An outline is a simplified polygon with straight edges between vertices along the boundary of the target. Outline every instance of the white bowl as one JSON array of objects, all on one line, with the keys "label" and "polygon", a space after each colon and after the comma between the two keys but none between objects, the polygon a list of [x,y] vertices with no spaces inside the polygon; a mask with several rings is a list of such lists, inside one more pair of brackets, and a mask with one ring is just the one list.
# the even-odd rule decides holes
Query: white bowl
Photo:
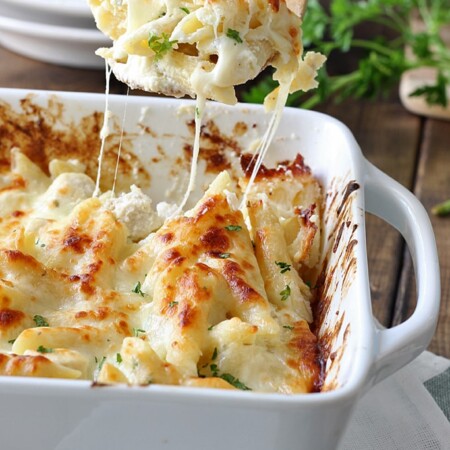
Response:
[{"label": "white bowl", "polygon": [[110,45],[110,40],[99,31],[95,29],[73,28],[26,21],[0,15],[0,44],[13,51],[31,58],[47,62],[71,67],[90,68],[104,68],[104,60],[94,54],[99,47]]},{"label": "white bowl", "polygon": [[56,25],[78,27],[86,27],[95,28],[95,23],[92,14],[86,0],[0,0],[0,11],[9,16],[24,20],[41,22]]},{"label": "white bowl", "polygon": [[[254,450],[331,449],[337,447],[358,398],[377,382],[402,367],[427,347],[435,328],[439,307],[439,269],[433,232],[426,211],[410,192],[366,161],[349,130],[335,119],[318,113],[286,108],[267,163],[293,158],[300,151],[327,191],[324,255],[324,268],[321,292],[322,312],[319,316],[318,336],[323,348],[326,367],[323,392],[298,395],[269,394],[155,385],[144,387],[95,387],[85,381],[0,377],[0,401],[2,448],[8,449],[117,450],[136,448],[197,450],[212,447],[216,450]],[[176,177],[173,172],[185,170],[184,164],[176,163],[184,145],[193,141],[188,125],[194,115],[194,102],[144,97],[128,97],[124,136],[133,140],[127,151],[133,152],[154,176],[146,191],[159,202]],[[365,211],[373,212],[400,230],[410,248],[417,276],[418,298],[416,310],[406,322],[388,330],[380,330],[372,317],[366,253],[364,219]],[[78,133],[81,118],[104,110],[104,96],[95,94],[34,92],[30,101],[44,109],[46,114],[22,101],[29,93],[21,90],[0,90],[4,110],[14,109],[22,131],[28,122],[51,121],[55,111],[58,129]],[[231,107],[210,103],[206,110],[207,120],[212,120],[219,127],[220,133],[232,139],[244,150],[267,126],[268,118],[261,107],[248,105]],[[119,130],[125,105],[125,96],[111,96],[110,106]],[[249,131],[240,137],[232,131],[238,122],[241,131],[244,123]],[[91,153],[93,159],[97,157],[96,150],[82,147],[79,151]]]}]

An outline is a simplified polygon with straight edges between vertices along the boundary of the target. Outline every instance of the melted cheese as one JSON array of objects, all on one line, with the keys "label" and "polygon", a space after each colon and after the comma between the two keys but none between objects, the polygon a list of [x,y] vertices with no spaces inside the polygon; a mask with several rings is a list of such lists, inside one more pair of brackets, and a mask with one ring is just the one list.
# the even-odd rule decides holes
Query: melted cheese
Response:
[{"label": "melted cheese", "polygon": [[[98,28],[114,40],[112,49],[99,49],[98,54],[107,59],[117,77],[132,87],[179,97],[187,95],[194,97],[199,96],[230,104],[236,103],[235,87],[254,78],[268,65],[275,67],[274,78],[282,84],[289,84],[290,92],[309,89],[316,86],[314,78],[317,69],[324,61],[323,56],[310,53],[304,59],[301,37],[301,19],[300,2],[272,2],[261,0],[247,0],[236,2],[231,6],[228,1],[222,0],[212,2],[195,0],[178,1],[168,0],[89,0]],[[153,39],[155,45],[149,44],[149,39]],[[311,65],[311,57],[316,62]]]},{"label": "melted cheese", "polygon": [[[204,99],[211,99],[230,104],[236,103],[235,87],[254,78],[269,64],[275,68],[274,77],[280,84],[280,88],[269,94],[265,102],[266,108],[274,111],[269,127],[261,142],[254,173],[249,183],[250,187],[275,135],[288,94],[300,90],[306,91],[317,86],[315,77],[325,58],[321,55],[309,52],[304,58],[300,26],[304,3],[291,0],[287,2],[270,2],[262,0],[250,0],[235,2],[232,6],[225,0],[211,2],[194,0],[180,2],[171,0],[89,0],[98,28],[113,39],[113,48],[101,49],[97,52],[108,61],[117,77],[132,87],[179,97],[187,95],[197,98],[197,110],[203,115]],[[200,143],[200,116],[196,113],[195,120],[196,128],[190,176],[186,192],[176,212],[181,212],[194,188],[196,179],[196,166]]]},{"label": "melted cheese", "polygon": [[[289,247],[293,227],[284,230],[286,220],[296,216],[296,199],[301,198],[303,187],[317,183],[307,171],[298,177],[290,167],[278,173],[288,182],[277,185],[286,200],[281,206],[287,219],[281,222],[272,204],[266,200],[276,178],[258,178],[247,196],[253,236],[246,226],[243,215],[234,205],[244,192],[235,186],[226,171],[219,175],[195,207],[183,215],[142,227],[143,218],[154,215],[150,200],[137,187],[116,197],[109,193],[92,198],[96,184],[81,172],[61,172],[62,168],[81,170],[76,162],[53,161],[54,178],[49,177],[17,150],[13,154],[13,169],[5,178],[5,187],[0,193],[0,374],[98,380],[107,383],[149,384],[154,383],[227,388],[248,388],[259,391],[292,393],[312,391],[319,371],[316,361],[316,338],[309,330],[311,293],[295,268],[298,261]],[[304,200],[322,201],[308,187]],[[280,259],[293,267],[283,273],[277,264]]]}]

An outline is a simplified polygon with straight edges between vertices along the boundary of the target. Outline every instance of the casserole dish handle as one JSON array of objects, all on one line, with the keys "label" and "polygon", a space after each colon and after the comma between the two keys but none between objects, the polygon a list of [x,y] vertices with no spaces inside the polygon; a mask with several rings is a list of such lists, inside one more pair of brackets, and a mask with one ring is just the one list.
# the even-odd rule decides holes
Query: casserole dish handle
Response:
[{"label": "casserole dish handle", "polygon": [[375,373],[374,383],[379,382],[411,361],[426,349],[434,333],[439,312],[440,292],[439,266],[435,239],[429,218],[423,206],[411,192],[365,160],[366,167],[365,194],[366,211],[374,214],[387,222],[398,230],[404,238],[408,246],[413,262],[416,280],[417,292],[417,303],[413,314],[404,322],[389,329],[382,329],[377,326],[377,350],[374,369]]}]

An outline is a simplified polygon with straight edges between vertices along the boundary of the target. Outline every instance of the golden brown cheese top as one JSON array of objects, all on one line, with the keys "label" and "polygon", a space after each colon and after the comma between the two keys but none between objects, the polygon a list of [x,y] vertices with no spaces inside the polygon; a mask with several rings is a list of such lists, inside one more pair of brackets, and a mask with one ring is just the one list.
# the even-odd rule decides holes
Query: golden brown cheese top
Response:
[{"label": "golden brown cheese top", "polygon": [[[320,244],[322,192],[309,170],[297,171],[281,167],[269,177],[258,177],[248,197],[248,204],[243,212],[235,207],[242,193],[225,171],[219,175],[195,207],[184,215],[161,221],[149,209],[152,202],[136,186],[124,197],[113,198],[111,192],[93,199],[94,182],[75,164],[70,171],[48,176],[18,151],[13,151],[11,171],[2,177],[0,188],[0,374],[5,375],[90,379],[102,383],[123,383],[143,385],[158,383],[290,393],[314,391],[318,373],[316,339],[309,329],[311,291],[303,279],[314,266]],[[282,175],[285,183],[275,188],[273,180]],[[273,195],[284,201],[274,206]],[[305,219],[305,208],[313,212]],[[283,197],[276,189],[284,189]]]}]

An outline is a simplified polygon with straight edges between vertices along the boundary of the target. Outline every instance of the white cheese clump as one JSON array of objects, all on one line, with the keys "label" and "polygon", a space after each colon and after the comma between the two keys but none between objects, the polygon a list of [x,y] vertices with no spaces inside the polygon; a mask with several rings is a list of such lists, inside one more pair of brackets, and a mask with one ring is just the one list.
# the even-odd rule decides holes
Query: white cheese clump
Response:
[{"label": "white cheese clump", "polygon": [[131,240],[138,241],[146,237],[153,231],[159,228],[162,224],[162,220],[152,208],[152,200],[138,187],[133,184],[130,188],[130,192],[121,194],[117,197],[109,197],[104,200],[104,207],[112,212],[119,221],[126,225],[129,231]]}]

